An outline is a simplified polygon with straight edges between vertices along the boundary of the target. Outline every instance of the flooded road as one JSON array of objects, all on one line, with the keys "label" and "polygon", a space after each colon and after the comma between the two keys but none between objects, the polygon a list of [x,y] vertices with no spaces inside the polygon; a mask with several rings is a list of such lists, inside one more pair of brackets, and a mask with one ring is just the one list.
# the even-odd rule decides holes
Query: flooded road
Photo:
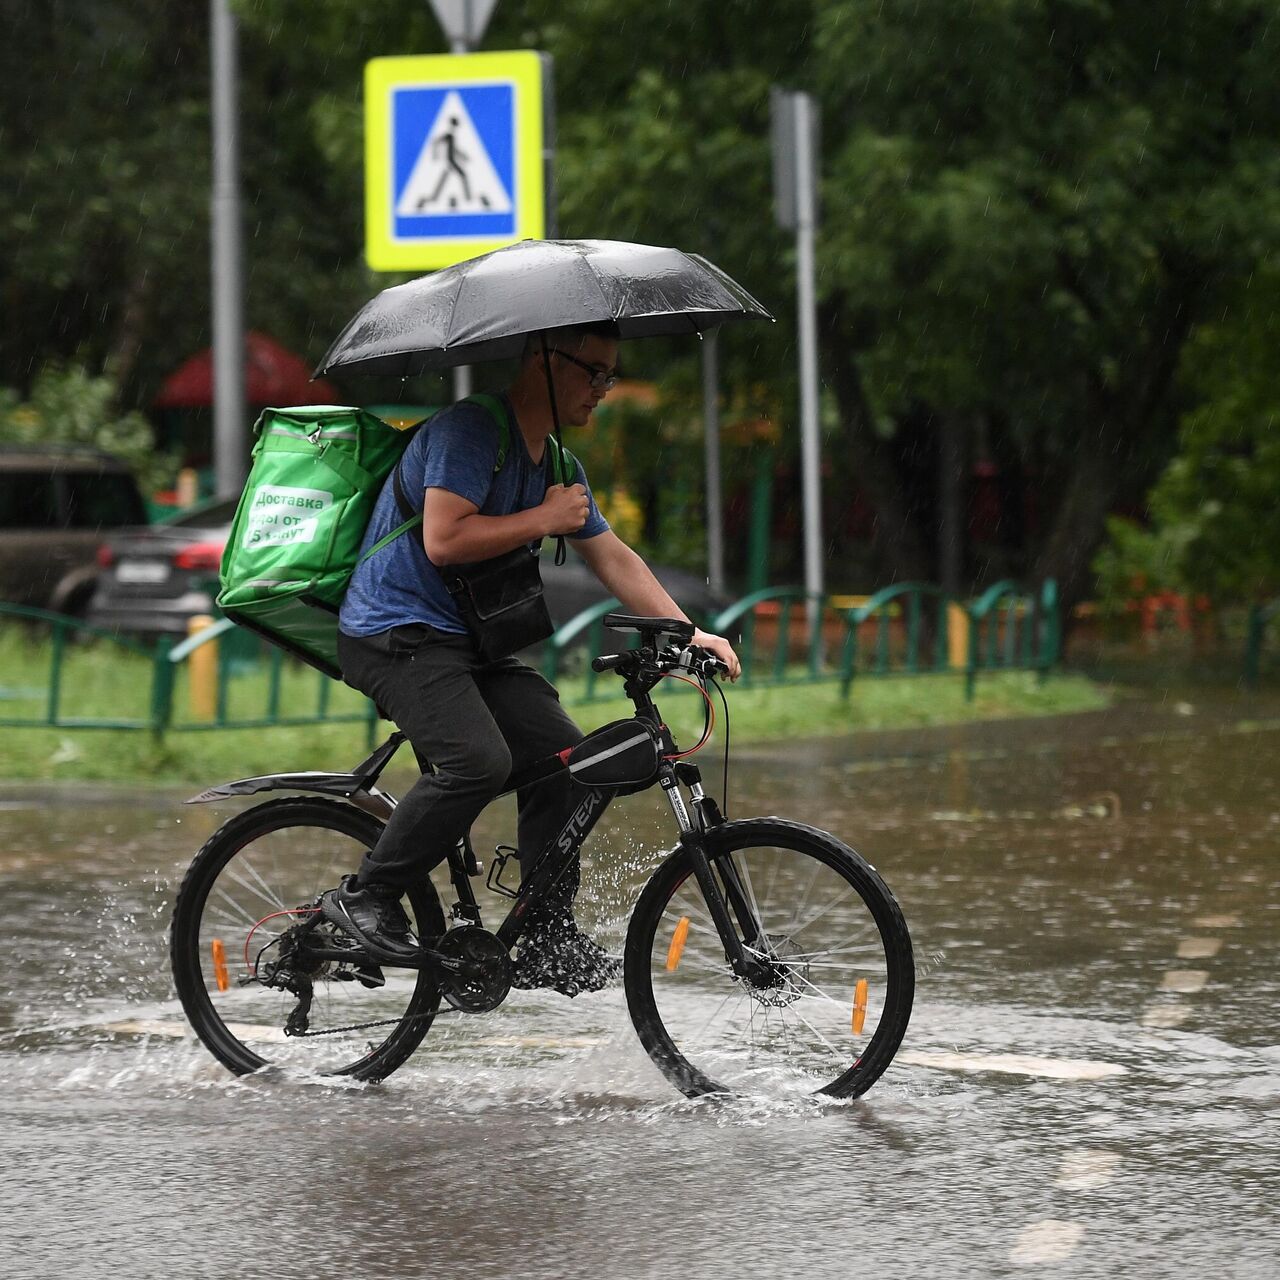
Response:
[{"label": "flooded road", "polygon": [[[620,991],[577,998],[517,991],[496,1013],[440,1021],[407,1065],[379,1087],[229,1076],[183,1028],[167,969],[165,937],[173,893],[191,855],[233,808],[182,807],[183,791],[0,788],[0,908],[7,982],[0,1003],[0,1205],[7,1277],[434,1276],[842,1276],[1181,1276],[1189,1265],[1212,1276],[1274,1277],[1280,1252],[1280,1034],[1277,1030],[1280,812],[1280,701],[1127,704],[1101,715],[859,738],[744,752],[730,771],[732,816],[775,813],[829,828],[870,858],[901,900],[918,960],[916,1007],[899,1059],[864,1099],[819,1106],[684,1101],[662,1078],[635,1041]],[[671,839],[664,803],[649,793],[617,802],[591,838],[582,919],[617,944],[640,885]],[[497,805],[476,830],[482,852],[510,834],[509,810]],[[720,791],[718,764],[705,764],[711,790]]]}]

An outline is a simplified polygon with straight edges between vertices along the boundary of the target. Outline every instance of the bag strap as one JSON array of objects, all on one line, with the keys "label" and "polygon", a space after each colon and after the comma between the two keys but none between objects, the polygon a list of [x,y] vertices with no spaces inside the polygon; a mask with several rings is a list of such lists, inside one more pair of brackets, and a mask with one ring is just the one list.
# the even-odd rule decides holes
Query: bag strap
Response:
[{"label": "bag strap", "polygon": [[505,461],[510,442],[510,424],[504,401],[500,397],[487,393],[475,393],[464,398],[461,403],[471,403],[486,410],[499,428],[499,446],[493,470],[495,475],[500,471]]},{"label": "bag strap", "polygon": [[[494,475],[500,470],[505,461],[511,437],[511,428],[505,402],[501,397],[487,393],[476,393],[466,397],[465,401],[486,409],[499,428],[499,448],[494,467]],[[553,482],[564,485],[569,483],[576,474],[578,460],[551,434],[545,443],[551,455]]]},{"label": "bag strap", "polygon": [[[495,475],[504,462],[510,435],[510,429],[505,403],[501,398],[485,393],[478,393],[465,398],[487,410],[499,426],[500,438],[499,452],[494,470]],[[576,475],[578,466],[577,460],[560,442],[557,423],[557,431],[547,437],[545,444],[550,453],[552,482],[567,486]],[[566,556],[564,535],[556,535],[555,564],[564,564]]]},{"label": "bag strap", "polygon": [[[403,534],[423,522],[423,515],[420,513],[410,518],[377,541],[360,557],[357,563],[361,563]],[[396,483],[397,502],[399,503],[402,495],[397,472]],[[404,509],[402,505],[402,514]]]}]

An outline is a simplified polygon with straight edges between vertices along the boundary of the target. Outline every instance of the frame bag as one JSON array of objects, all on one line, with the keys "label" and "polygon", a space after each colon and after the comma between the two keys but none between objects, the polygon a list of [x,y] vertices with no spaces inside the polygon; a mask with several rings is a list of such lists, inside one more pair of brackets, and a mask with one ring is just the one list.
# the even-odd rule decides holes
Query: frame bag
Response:
[{"label": "frame bag", "polygon": [[589,734],[565,755],[565,764],[576,781],[588,787],[609,789],[618,794],[628,794],[647,788],[657,779],[663,749],[656,729],[646,721],[635,717],[608,723]]}]

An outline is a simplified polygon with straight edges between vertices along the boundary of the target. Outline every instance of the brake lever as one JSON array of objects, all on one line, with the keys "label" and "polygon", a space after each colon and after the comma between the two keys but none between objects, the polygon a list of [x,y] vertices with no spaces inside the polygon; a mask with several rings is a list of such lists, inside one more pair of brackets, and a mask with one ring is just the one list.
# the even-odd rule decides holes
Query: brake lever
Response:
[{"label": "brake lever", "polygon": [[728,674],[728,666],[711,651],[700,646],[690,645],[682,649],[672,648],[669,652],[676,667],[705,679],[721,674]]}]

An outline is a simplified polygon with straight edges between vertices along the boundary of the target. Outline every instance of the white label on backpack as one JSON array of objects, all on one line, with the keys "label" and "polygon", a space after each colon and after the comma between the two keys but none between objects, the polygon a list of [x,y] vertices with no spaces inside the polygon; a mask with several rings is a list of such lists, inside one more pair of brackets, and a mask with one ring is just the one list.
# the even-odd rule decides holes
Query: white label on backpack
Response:
[{"label": "white label on backpack", "polygon": [[316,536],[320,516],[333,505],[332,492],[306,488],[269,485],[261,485],[255,492],[242,544],[244,548],[271,546],[313,541]]}]

